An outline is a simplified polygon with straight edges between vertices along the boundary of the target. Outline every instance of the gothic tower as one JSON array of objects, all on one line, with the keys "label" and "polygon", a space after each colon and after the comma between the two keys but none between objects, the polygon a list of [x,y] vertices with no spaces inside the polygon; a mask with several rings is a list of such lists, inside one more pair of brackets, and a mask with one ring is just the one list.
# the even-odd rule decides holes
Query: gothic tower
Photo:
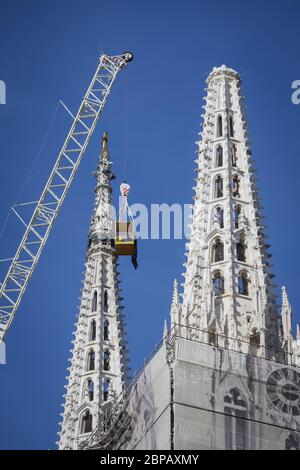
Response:
[{"label": "gothic tower", "polygon": [[69,373],[68,382],[66,389],[64,409],[59,442],[59,449],[78,449],[91,433],[99,424],[103,415],[109,411],[110,404],[122,391],[127,380],[127,367],[126,344],[122,312],[117,266],[117,258],[115,254],[113,241],[114,225],[111,195],[112,191],[111,184],[112,176],[108,147],[108,137],[105,132],[102,141],[102,148],[99,162],[95,174],[96,179],[95,202],[90,228],[81,301],[74,335],[71,364],[68,369]]},{"label": "gothic tower", "polygon": [[171,330],[164,329],[163,340],[128,388],[125,398],[112,414],[104,434],[93,433],[94,439],[89,448],[127,450],[251,449],[255,450],[300,449],[300,331],[298,327],[296,340],[292,335],[292,311],[285,288],[282,289],[282,309],[279,315],[266,232],[256,182],[240,88],[240,77],[234,70],[222,66],[215,69],[209,74],[202,137],[199,147],[195,197],[187,255],[184,288],[181,302],[176,279],[174,283],[171,310]]},{"label": "gothic tower", "polygon": [[[188,331],[191,338],[206,341],[246,353],[251,352],[262,357],[282,360],[282,351],[281,331],[274,290],[272,268],[261,206],[256,184],[256,179],[241,92],[241,81],[237,72],[223,65],[213,69],[207,80],[207,90],[203,128],[198,146],[197,173],[192,221],[188,249],[182,306],[177,305],[177,316],[182,329]],[[287,340],[288,353],[291,353],[291,341]],[[290,326],[285,321],[285,327],[290,335]]]}]

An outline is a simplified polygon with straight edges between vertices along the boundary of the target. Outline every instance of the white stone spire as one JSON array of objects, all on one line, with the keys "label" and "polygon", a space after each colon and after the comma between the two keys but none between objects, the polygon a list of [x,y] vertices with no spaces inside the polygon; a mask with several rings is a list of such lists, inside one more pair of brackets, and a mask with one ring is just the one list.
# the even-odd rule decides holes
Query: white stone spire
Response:
[{"label": "white stone spire", "polygon": [[97,181],[95,203],[90,230],[81,300],[73,345],[71,363],[66,391],[63,418],[60,435],[59,449],[78,449],[82,443],[97,426],[101,417],[111,405],[113,399],[120,394],[127,379],[127,368],[126,344],[122,311],[120,304],[117,262],[113,244],[112,230],[113,224],[111,207],[111,181],[113,177],[111,171],[111,164],[109,160],[108,137],[105,132],[102,141],[102,147],[100,160],[95,173]]},{"label": "white stone spire", "polygon": [[203,128],[198,146],[197,172],[190,240],[188,246],[182,308],[182,321],[189,329],[189,334],[195,339],[203,340],[262,356],[279,358],[281,353],[280,344],[280,331],[270,259],[262,211],[256,185],[256,180],[241,93],[241,82],[238,73],[224,65],[213,69],[207,80],[207,89]]},{"label": "white stone spire", "polygon": [[180,325],[180,306],[178,290],[178,283],[177,279],[174,279],[173,287],[172,300],[170,315],[171,317],[171,329],[176,325]]},{"label": "white stone spire", "polygon": [[283,285],[282,290],[282,307],[281,309],[282,321],[284,336],[289,338],[292,334],[292,311],[291,306],[289,302],[286,290],[286,289]]},{"label": "white stone spire", "polygon": [[167,321],[165,318],[164,322],[163,335],[163,339],[165,339],[167,337],[168,333],[168,328]]},{"label": "white stone spire", "polygon": [[291,306],[288,299],[286,289],[283,285],[282,290],[282,304],[281,313],[282,323],[282,327],[283,347],[286,353],[288,362],[291,362],[291,357],[293,349],[292,323],[292,311]]}]

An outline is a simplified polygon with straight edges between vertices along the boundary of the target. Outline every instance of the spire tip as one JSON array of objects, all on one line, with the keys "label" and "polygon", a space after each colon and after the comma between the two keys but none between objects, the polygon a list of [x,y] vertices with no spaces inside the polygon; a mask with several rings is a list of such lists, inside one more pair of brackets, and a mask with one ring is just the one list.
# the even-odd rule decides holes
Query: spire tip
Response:
[{"label": "spire tip", "polygon": [[102,138],[102,149],[107,149],[108,147],[108,133],[106,132],[104,132]]}]

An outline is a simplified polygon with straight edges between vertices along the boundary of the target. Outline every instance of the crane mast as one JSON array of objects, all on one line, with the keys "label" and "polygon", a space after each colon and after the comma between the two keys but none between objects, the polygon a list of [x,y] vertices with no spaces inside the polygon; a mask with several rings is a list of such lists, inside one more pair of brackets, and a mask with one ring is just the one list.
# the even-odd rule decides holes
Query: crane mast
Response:
[{"label": "crane mast", "polygon": [[37,203],[15,255],[12,260],[4,280],[0,285],[0,344],[13,320],[23,295],[50,233],[65,198],[105,105],[113,84],[119,72],[134,58],[130,51],[116,56],[101,55],[98,66],[85,95],[74,118],[67,136],[64,142],[48,180]]}]

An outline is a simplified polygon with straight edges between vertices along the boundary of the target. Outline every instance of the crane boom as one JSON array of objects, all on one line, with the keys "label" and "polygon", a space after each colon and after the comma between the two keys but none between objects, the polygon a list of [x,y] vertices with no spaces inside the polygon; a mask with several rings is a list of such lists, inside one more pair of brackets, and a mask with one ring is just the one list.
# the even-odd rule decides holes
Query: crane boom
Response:
[{"label": "crane boom", "polygon": [[58,214],[98,121],[100,117],[114,82],[120,70],[126,66],[128,62],[132,60],[133,56],[129,51],[120,55],[114,56],[101,55],[98,66],[85,95],[73,120],[68,134],[60,151],[54,166],[40,198],[36,205],[31,218],[26,227],[25,233],[10,265],[4,280],[0,285],[0,344],[13,320],[30,278],[39,259]]}]

